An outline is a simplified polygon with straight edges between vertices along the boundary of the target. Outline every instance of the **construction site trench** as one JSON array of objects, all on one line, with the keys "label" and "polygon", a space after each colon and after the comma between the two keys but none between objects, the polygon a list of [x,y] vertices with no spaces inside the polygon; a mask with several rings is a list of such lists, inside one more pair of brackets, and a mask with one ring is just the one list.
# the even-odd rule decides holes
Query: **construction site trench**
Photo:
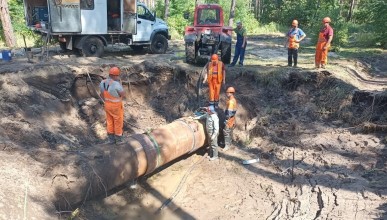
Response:
[{"label": "construction site trench", "polygon": [[[124,134],[126,138],[136,134],[145,134],[182,118],[192,117],[197,108],[206,104],[208,88],[199,81],[203,66],[185,64],[183,42],[171,41],[168,54],[160,55],[118,50],[114,47],[102,58],[79,57],[51,49],[49,60],[28,62],[25,57],[14,57],[12,61],[0,63],[0,166],[0,219],[378,219],[387,219],[387,116],[386,107],[387,57],[385,53],[368,59],[349,60],[332,53],[333,58],[327,69],[313,70],[312,52],[301,51],[299,68],[286,68],[287,51],[279,46],[282,39],[274,37],[250,39],[245,66],[227,68],[226,84],[222,89],[220,109],[224,109],[226,100],[225,87],[234,85],[239,106],[232,150],[220,153],[220,161],[209,161],[205,158],[206,146],[176,159],[151,172],[106,191],[103,184],[97,184],[101,193],[84,191],[93,188],[83,184],[101,183],[102,174],[115,174],[108,166],[97,171],[90,165],[104,160],[106,151],[125,159],[125,149],[119,146],[103,144],[106,138],[105,115],[99,96],[99,82],[106,77],[110,67],[117,65],[122,69],[122,81],[127,97],[124,106]],[[70,202],[70,197],[61,196],[66,205],[58,204],[58,187],[72,191],[77,199],[76,204]],[[259,158],[257,163],[244,165],[242,161]],[[130,164],[134,161],[112,161],[117,164]]]}]

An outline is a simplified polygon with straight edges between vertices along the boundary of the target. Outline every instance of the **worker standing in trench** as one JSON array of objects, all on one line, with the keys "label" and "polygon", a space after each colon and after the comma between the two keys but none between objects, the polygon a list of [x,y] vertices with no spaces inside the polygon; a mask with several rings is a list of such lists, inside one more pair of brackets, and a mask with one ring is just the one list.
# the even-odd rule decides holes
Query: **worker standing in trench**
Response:
[{"label": "worker standing in trench", "polygon": [[235,92],[235,88],[233,87],[228,87],[226,91],[227,100],[226,104],[225,115],[225,120],[224,124],[225,126],[223,130],[224,134],[225,148],[224,146],[223,151],[228,151],[231,147],[232,139],[232,135],[235,125],[235,117],[237,109],[237,101],[234,96]]},{"label": "worker standing in trench", "polygon": [[320,31],[316,48],[315,59],[315,68],[325,68],[327,63],[328,53],[328,51],[330,48],[333,37],[333,29],[330,25],[331,20],[329,17],[325,17],[322,21],[323,27]]},{"label": "worker standing in trench", "polygon": [[109,77],[101,81],[100,85],[100,89],[101,97],[104,101],[104,107],[106,115],[107,130],[108,138],[108,144],[118,144],[123,143],[122,137],[123,133],[123,120],[124,116],[123,105],[123,100],[125,97],[125,93],[122,85],[120,82],[120,76],[121,70],[117,67],[112,67],[109,71]]},{"label": "worker standing in trench", "polygon": [[207,66],[207,74],[204,75],[203,83],[204,83],[208,82],[209,92],[209,105],[218,108],[220,92],[222,83],[225,84],[225,78],[226,76],[224,63],[218,59],[218,55],[214,53],[211,57],[211,61],[210,62]]},{"label": "worker standing in trench", "polygon": [[206,126],[206,130],[208,135],[209,141],[209,159],[210,161],[217,160],[218,158],[218,144],[219,124],[219,118],[214,106],[209,106],[207,109]]}]

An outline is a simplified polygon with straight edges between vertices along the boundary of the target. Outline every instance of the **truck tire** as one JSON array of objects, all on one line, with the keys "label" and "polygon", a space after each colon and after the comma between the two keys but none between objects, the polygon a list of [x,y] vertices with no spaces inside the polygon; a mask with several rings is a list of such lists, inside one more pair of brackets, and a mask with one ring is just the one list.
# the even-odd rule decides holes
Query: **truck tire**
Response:
[{"label": "truck tire", "polygon": [[82,47],[82,52],[83,56],[90,57],[101,57],[104,52],[104,45],[102,41],[97,37],[89,37],[83,42]]},{"label": "truck tire", "polygon": [[166,37],[160,34],[156,34],[153,38],[150,47],[151,52],[155,54],[161,54],[166,53],[166,51],[168,47],[168,41]]},{"label": "truck tire", "polygon": [[196,60],[196,54],[195,43],[193,42],[189,42],[191,43],[187,43],[185,44],[185,48],[186,62],[189,63],[194,64]]},{"label": "truck tire", "polygon": [[226,64],[230,64],[231,60],[231,44],[223,42],[222,43],[221,54],[221,58],[222,62]]}]

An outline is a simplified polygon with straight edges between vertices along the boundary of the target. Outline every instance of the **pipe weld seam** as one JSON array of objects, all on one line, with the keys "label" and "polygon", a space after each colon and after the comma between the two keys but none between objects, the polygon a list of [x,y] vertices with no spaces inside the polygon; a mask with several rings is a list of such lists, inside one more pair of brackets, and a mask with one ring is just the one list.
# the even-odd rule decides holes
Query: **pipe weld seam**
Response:
[{"label": "pipe weld seam", "polygon": [[146,134],[150,139],[153,144],[153,145],[157,152],[156,166],[155,168],[159,167],[159,166],[161,163],[161,155],[160,148],[157,142],[154,137],[153,137],[149,131],[147,131]]},{"label": "pipe weld seam", "polygon": [[192,133],[193,137],[193,144],[191,149],[188,153],[188,154],[193,152],[195,150],[196,144],[195,132],[193,128],[185,121],[179,119],[176,121],[178,121],[186,125],[187,126],[188,126]]}]

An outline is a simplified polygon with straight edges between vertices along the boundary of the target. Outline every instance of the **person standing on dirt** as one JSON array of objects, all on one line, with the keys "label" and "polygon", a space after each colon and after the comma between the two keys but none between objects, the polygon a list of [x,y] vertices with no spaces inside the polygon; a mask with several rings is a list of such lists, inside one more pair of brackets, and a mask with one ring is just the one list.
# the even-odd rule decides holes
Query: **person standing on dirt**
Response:
[{"label": "person standing on dirt", "polygon": [[247,35],[246,30],[243,26],[241,21],[238,21],[237,23],[237,27],[232,30],[237,34],[237,39],[235,47],[234,57],[232,63],[228,65],[231,67],[235,66],[239,58],[239,65],[242,66],[243,66],[244,59],[245,55],[245,51],[247,43]]},{"label": "person standing on dirt", "polygon": [[208,150],[209,160],[211,161],[219,159],[218,154],[218,144],[219,124],[219,118],[217,113],[213,105],[211,105],[206,108],[207,112],[206,113],[206,131],[208,136],[209,152]]},{"label": "person standing on dirt", "polygon": [[108,142],[110,144],[116,143],[117,144],[123,143],[122,137],[123,133],[123,118],[124,114],[123,107],[123,100],[125,97],[125,93],[122,85],[120,82],[120,76],[121,70],[117,67],[112,67],[109,71],[109,77],[101,81],[100,86],[100,95],[104,102],[104,107],[106,115],[107,126]]},{"label": "person standing on dirt", "polygon": [[222,61],[220,61],[217,54],[212,54],[210,63],[208,63],[207,68],[207,73],[204,77],[203,82],[204,83],[208,82],[209,92],[209,105],[216,107],[214,108],[218,108],[220,92],[222,83],[225,84],[225,78],[226,76],[224,64]]},{"label": "person standing on dirt", "polygon": [[234,129],[235,125],[235,117],[237,109],[237,101],[234,96],[235,92],[235,88],[233,87],[228,87],[226,91],[227,100],[226,105],[225,116],[225,120],[224,124],[225,126],[223,132],[224,132],[225,146],[223,150],[224,151],[230,149],[232,141],[232,133]]},{"label": "person standing on dirt", "polygon": [[306,36],[306,34],[299,28],[298,27],[298,22],[297,20],[293,20],[292,23],[292,28],[288,31],[287,36],[287,40],[285,44],[285,48],[287,44],[288,50],[288,66],[290,66],[291,68],[293,61],[294,63],[294,67],[297,67],[298,51],[300,41],[302,41]]},{"label": "person standing on dirt", "polygon": [[327,63],[328,53],[329,48],[330,48],[333,37],[333,28],[330,26],[331,20],[329,17],[325,17],[322,21],[323,27],[320,31],[316,48],[315,59],[315,66],[317,69],[320,68],[325,68]]}]

